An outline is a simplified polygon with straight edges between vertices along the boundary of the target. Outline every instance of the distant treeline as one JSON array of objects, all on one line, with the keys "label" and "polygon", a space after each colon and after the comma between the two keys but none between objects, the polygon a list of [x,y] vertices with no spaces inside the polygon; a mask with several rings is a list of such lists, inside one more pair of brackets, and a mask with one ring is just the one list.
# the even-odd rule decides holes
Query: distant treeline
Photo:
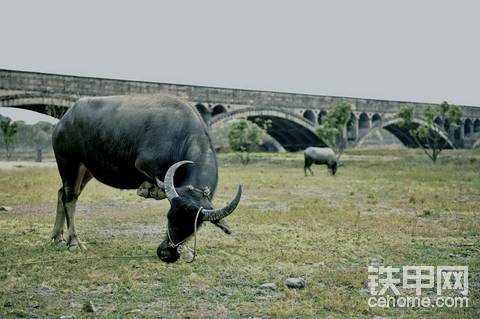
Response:
[{"label": "distant treeline", "polygon": [[22,121],[12,121],[10,118],[0,115],[0,122],[1,126],[0,133],[0,141],[1,153],[3,158],[7,157],[8,159],[16,157],[16,152],[21,153],[30,152],[36,155],[32,156],[38,161],[42,161],[42,153],[51,151],[52,147],[51,140],[54,124],[42,121],[32,125],[27,124]]}]

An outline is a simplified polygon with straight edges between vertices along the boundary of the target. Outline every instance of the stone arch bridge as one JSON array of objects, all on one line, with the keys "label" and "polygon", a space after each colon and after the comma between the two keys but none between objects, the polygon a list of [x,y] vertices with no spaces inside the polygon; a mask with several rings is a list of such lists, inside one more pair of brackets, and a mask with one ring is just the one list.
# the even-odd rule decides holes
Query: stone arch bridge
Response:
[{"label": "stone arch bridge", "polygon": [[[396,115],[402,106],[409,105],[415,107],[416,117],[412,127],[416,126],[424,120],[420,115],[427,104],[419,103],[300,94],[197,86],[73,76],[8,70],[0,69],[0,107],[15,107],[31,110],[60,118],[77,99],[84,96],[98,96],[132,94],[149,94],[162,93],[176,96],[186,101],[198,110],[209,127],[218,127],[234,119],[245,117],[249,119],[271,120],[272,124],[267,132],[286,149],[292,151],[303,149],[308,146],[322,146],[326,144],[315,135],[315,126],[321,122],[327,111],[340,101],[346,101],[352,105],[352,119],[344,130],[350,146],[355,146],[373,130],[379,128],[388,130],[407,146],[412,147],[416,146],[409,132],[410,127],[400,126]],[[463,106],[464,116],[460,126],[454,130],[448,123],[442,123],[438,118],[433,129],[450,147],[467,148],[480,144],[480,107]]]}]

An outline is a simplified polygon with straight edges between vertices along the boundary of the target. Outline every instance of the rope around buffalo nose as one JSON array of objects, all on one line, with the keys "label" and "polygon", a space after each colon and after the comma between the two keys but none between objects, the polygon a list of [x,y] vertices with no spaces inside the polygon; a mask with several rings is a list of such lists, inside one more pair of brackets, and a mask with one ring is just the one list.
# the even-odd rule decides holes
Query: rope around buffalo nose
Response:
[{"label": "rope around buffalo nose", "polygon": [[[198,218],[200,214],[203,210],[203,207],[200,207],[197,212],[194,222],[194,241],[193,256],[191,260],[186,262],[188,263],[192,263],[195,259],[196,255],[197,229],[197,224]],[[170,235],[169,228],[167,224],[167,235],[170,242],[170,246],[173,248],[176,248],[185,243],[189,237],[188,237],[176,244],[173,241]]]}]

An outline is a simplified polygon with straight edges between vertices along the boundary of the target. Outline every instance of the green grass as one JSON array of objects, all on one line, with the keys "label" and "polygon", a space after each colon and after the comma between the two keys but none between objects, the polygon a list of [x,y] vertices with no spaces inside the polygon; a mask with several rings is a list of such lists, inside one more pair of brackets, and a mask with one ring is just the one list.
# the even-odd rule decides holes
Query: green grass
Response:
[{"label": "green grass", "polygon": [[[132,191],[120,191],[95,182],[89,184],[78,202],[77,227],[80,238],[87,244],[88,252],[72,253],[49,244],[59,181],[56,169],[29,169],[0,172],[0,205],[13,206],[13,211],[0,213],[0,317],[42,317],[51,318],[72,314],[79,318],[87,317],[246,318],[252,316],[267,318],[370,317],[377,316],[419,318],[479,318],[480,253],[480,153],[470,151],[444,151],[437,165],[433,165],[419,150],[350,150],[343,158],[345,164],[335,177],[329,176],[325,167],[314,166],[315,177],[303,177],[303,154],[255,154],[250,165],[245,167],[239,164],[234,154],[221,154],[219,186],[215,203],[220,206],[230,199],[239,183],[244,185],[244,195],[237,211],[227,219],[234,233],[229,237],[211,225],[203,226],[197,237],[198,259],[192,264],[181,261],[173,265],[164,264],[156,258],[155,250],[163,238],[168,202],[141,199]],[[423,265],[468,265],[470,273],[470,307],[466,309],[424,308],[412,310],[368,308],[367,265],[374,258],[386,266]],[[306,289],[290,290],[283,283],[290,276],[306,278]],[[259,292],[258,285],[272,281],[278,285],[276,292]],[[94,316],[81,308],[88,300],[99,308]],[[136,308],[141,312],[124,314]],[[14,307],[3,307],[9,301]]]}]

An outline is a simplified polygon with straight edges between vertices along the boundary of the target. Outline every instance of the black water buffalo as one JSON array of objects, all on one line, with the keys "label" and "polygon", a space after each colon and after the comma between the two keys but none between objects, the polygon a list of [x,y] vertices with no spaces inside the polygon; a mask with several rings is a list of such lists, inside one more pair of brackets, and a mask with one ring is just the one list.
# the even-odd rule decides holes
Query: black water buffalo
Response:
[{"label": "black water buffalo", "polygon": [[155,186],[159,192],[157,199],[168,198],[171,207],[168,213],[167,234],[157,250],[157,254],[163,262],[175,262],[179,257],[178,246],[193,234],[196,217],[198,227],[204,221],[211,221],[229,234],[228,228],[222,219],[234,211],[240,201],[241,193],[241,185],[233,200],[222,209],[213,209],[211,201],[217,185],[218,173],[216,156],[205,124],[196,109],[175,98],[161,95],[140,95],[87,98],[81,99],[70,108],[56,126],[53,135],[53,146],[62,184],[59,191],[56,218],[52,236],[53,242],[62,242],[65,220],[68,228],[65,240],[70,248],[85,248],[77,236],[75,226],[75,207],[78,197],[89,180],[94,177],[104,184],[121,189],[136,189],[145,184]]},{"label": "black water buffalo", "polygon": [[338,166],[337,162],[337,158],[333,150],[330,148],[324,147],[326,148],[314,147],[308,147],[304,152],[304,172],[307,177],[307,168],[313,177],[313,172],[311,169],[311,164],[326,165],[331,171],[332,175],[335,175]]}]

